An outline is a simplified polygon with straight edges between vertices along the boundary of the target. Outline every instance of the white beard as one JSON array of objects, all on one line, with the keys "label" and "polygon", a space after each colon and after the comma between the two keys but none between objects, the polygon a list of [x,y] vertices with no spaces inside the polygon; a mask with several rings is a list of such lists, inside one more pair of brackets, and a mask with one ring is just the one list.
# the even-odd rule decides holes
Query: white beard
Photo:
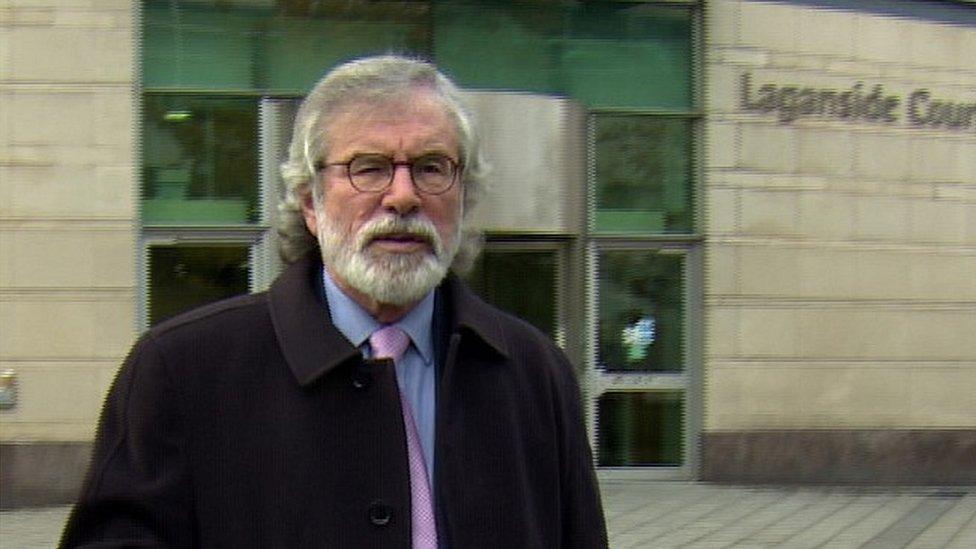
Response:
[{"label": "white beard", "polygon": [[[324,264],[330,267],[336,276],[354,289],[383,304],[405,306],[417,302],[440,283],[446,275],[460,244],[460,225],[446,246],[432,222],[422,217],[402,217],[392,214],[375,218],[369,221],[354,234],[350,234],[334,224],[319,209],[316,213],[320,250]],[[412,253],[394,253],[371,249],[368,244],[377,236],[396,232],[415,235],[428,241],[433,249],[433,253],[424,250]]]}]

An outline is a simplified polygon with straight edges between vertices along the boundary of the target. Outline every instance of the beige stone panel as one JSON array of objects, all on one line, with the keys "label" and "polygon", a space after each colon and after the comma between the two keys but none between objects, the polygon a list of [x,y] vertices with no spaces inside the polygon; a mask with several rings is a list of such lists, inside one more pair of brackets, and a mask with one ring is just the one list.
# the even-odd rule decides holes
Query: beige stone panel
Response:
[{"label": "beige stone panel", "polygon": [[846,299],[855,294],[855,289],[860,278],[855,263],[851,260],[850,253],[840,252],[835,250],[815,249],[798,249],[793,253],[797,253],[799,297],[804,298],[835,299]]},{"label": "beige stone panel", "polygon": [[[976,255],[939,254],[929,251],[904,251],[794,248],[771,248],[769,253],[796,257],[798,282],[795,297],[806,299],[850,300],[856,297],[860,299],[960,303],[976,301],[976,285],[972,281],[972,273],[976,271]],[[744,274],[743,279],[748,280],[749,276]]]},{"label": "beige stone panel", "polygon": [[105,82],[126,83],[133,80],[135,52],[133,36],[130,28],[85,28],[54,26],[18,26],[8,28],[5,33],[4,62],[0,71],[0,78],[10,81],[47,82]]},{"label": "beige stone panel", "polygon": [[780,364],[733,362],[711,368],[706,377],[706,429],[833,428],[847,429],[870,428],[937,428],[972,427],[976,422],[973,412],[974,374],[963,369],[935,366],[909,367],[899,364],[881,364],[833,363],[822,365],[807,365],[793,362]]},{"label": "beige stone panel", "polygon": [[[774,185],[774,180],[768,174],[743,170],[725,171],[714,170],[708,174],[708,186],[728,187],[739,188],[768,188]],[[776,177],[777,181],[783,180],[783,177]]]},{"label": "beige stone panel", "polygon": [[797,31],[801,9],[787,5],[763,2],[742,1],[740,5],[739,30],[739,44],[787,52],[797,51]]},{"label": "beige stone panel", "polygon": [[[976,51],[976,29],[970,27],[963,29],[959,39],[959,47],[961,52],[969,52]],[[963,54],[959,56],[959,62],[958,71],[967,71],[971,74],[976,74],[976,56]]]},{"label": "beige stone panel", "polygon": [[706,127],[706,166],[710,169],[731,168],[736,166],[736,142],[737,126],[733,123],[725,123],[713,122]]},{"label": "beige stone panel", "polygon": [[790,249],[777,246],[743,246],[739,248],[741,272],[741,294],[751,296],[796,296],[800,291],[801,274],[799,270],[800,265],[799,256],[796,249]]},{"label": "beige stone panel", "polygon": [[976,369],[972,363],[951,367],[921,366],[910,369],[910,394],[907,424],[913,426],[938,427],[945,428],[976,427]]},{"label": "beige stone panel", "polygon": [[61,5],[56,10],[39,3],[31,6],[20,6],[4,7],[5,12],[0,17],[7,16],[2,20],[11,26],[34,25],[54,25],[58,26],[91,28],[95,27],[117,29],[131,27],[133,20],[132,6],[123,6],[113,9],[95,5],[79,6]]},{"label": "beige stone panel", "polygon": [[759,67],[763,67],[769,65],[774,57],[768,51],[757,49],[754,47],[739,47],[737,48],[725,48],[718,52],[712,52],[715,61],[724,64],[736,65],[754,68]]},{"label": "beige stone panel", "polygon": [[822,193],[802,193],[797,197],[798,207],[797,230],[805,237],[811,239],[846,240],[852,238],[856,231],[855,221],[856,217],[855,202],[851,196],[842,194],[821,192]]},{"label": "beige stone panel", "polygon": [[121,227],[113,230],[95,230],[66,225],[63,229],[37,230],[12,230],[0,229],[0,286],[6,289],[27,288],[134,288],[136,284],[135,262],[136,236],[134,228]]},{"label": "beige stone panel", "polygon": [[37,218],[56,217],[134,220],[138,215],[134,169],[127,166],[58,166],[0,166],[0,215],[12,217]]},{"label": "beige stone panel", "polygon": [[902,242],[907,240],[911,228],[909,214],[910,201],[902,198],[879,196],[858,196],[853,198],[856,202],[857,213],[856,234],[857,239],[892,241]]},{"label": "beige stone panel", "polygon": [[910,331],[903,314],[886,313],[876,309],[860,308],[836,308],[826,309],[809,306],[796,312],[797,320],[796,326],[798,343],[798,352],[795,356],[807,358],[887,358],[904,356]]},{"label": "beige stone panel", "polygon": [[[737,357],[740,353],[739,347],[740,313],[739,308],[729,307],[720,307],[713,304],[707,304],[705,314],[705,352],[708,357]],[[710,291],[706,287],[706,292]]]},{"label": "beige stone panel", "polygon": [[706,248],[705,259],[705,294],[709,296],[737,294],[741,292],[739,286],[740,274],[738,270],[738,250],[735,246],[719,245],[714,245]]},{"label": "beige stone panel", "polygon": [[757,305],[722,308],[712,305],[708,316],[714,316],[718,328],[723,330],[722,337],[727,337],[730,329],[735,336],[738,348],[708,335],[710,355],[720,357],[730,352],[747,357],[796,357],[845,360],[854,358],[872,360],[962,360],[976,356],[976,346],[970,334],[976,333],[976,315],[972,309],[938,310],[914,310],[903,306],[886,308],[875,305],[831,307],[798,304],[793,308]]},{"label": "beige stone panel", "polygon": [[121,291],[111,298],[103,295],[94,296],[87,300],[64,301],[6,297],[0,304],[0,326],[5,326],[0,335],[0,356],[10,360],[29,358],[57,359],[62,358],[80,358],[88,360],[121,357],[132,343],[135,335],[135,311],[134,296],[128,291]]},{"label": "beige stone panel", "polygon": [[962,151],[961,141],[943,132],[936,132],[929,136],[916,138],[911,141],[910,158],[910,176],[912,180],[919,182],[965,182],[972,183],[973,179],[972,174],[963,174],[960,169],[961,165],[959,157]]},{"label": "beige stone panel", "polygon": [[783,254],[798,253],[799,298],[851,300],[855,297],[860,299],[960,303],[976,301],[976,284],[972,284],[972,273],[976,271],[976,256],[956,254],[938,254],[928,251],[857,250],[843,249],[811,249],[780,249]]},{"label": "beige stone panel", "polygon": [[18,398],[15,408],[3,412],[4,431],[13,424],[20,426],[20,437],[10,437],[6,431],[2,437],[5,441],[24,437],[24,426],[34,424],[61,423],[94,426],[109,386],[114,378],[119,364],[112,362],[79,362],[63,363],[5,362],[3,367],[14,371],[18,379]]},{"label": "beige stone panel", "polygon": [[904,133],[892,134],[888,131],[884,133],[864,132],[855,133],[853,145],[854,152],[854,174],[860,178],[893,180],[902,181],[907,180],[909,176],[910,150],[910,138]]},{"label": "beige stone panel", "polygon": [[857,58],[872,61],[879,61],[889,63],[901,63],[910,58],[913,44],[912,22],[901,18],[889,17],[873,14],[856,14],[856,33],[854,37],[854,50]]},{"label": "beige stone panel", "polygon": [[710,45],[717,46],[734,45],[736,40],[737,22],[739,7],[739,2],[731,0],[715,0],[708,3],[706,11],[706,28],[708,28],[708,40]]},{"label": "beige stone panel", "polygon": [[799,318],[802,312],[791,309],[779,308],[764,308],[760,305],[747,308],[742,306],[739,311],[739,339],[740,351],[743,356],[760,357],[796,356],[799,351],[804,335],[799,328]]},{"label": "beige stone panel", "polygon": [[737,113],[740,108],[740,79],[743,68],[725,64],[710,64],[707,68],[706,82],[708,87],[705,97],[707,98],[707,109],[710,114]]},{"label": "beige stone panel", "polygon": [[8,145],[53,145],[81,147],[113,147],[118,149],[119,158],[131,158],[134,139],[134,105],[131,91],[128,86],[115,89],[69,92],[34,92],[20,91],[3,93],[4,111],[0,128]]},{"label": "beige stone panel", "polygon": [[66,8],[94,10],[133,9],[133,3],[129,0],[4,0],[4,4],[12,8],[24,7],[27,8]]},{"label": "beige stone panel", "polygon": [[968,240],[966,218],[976,212],[976,205],[953,201],[940,201],[929,199],[915,199],[910,202],[911,233],[907,236],[910,241],[924,243],[966,244]]},{"label": "beige stone panel", "polygon": [[826,409],[823,414],[817,414],[817,407],[812,404],[818,396],[836,389],[845,392],[846,388],[830,382],[836,378],[821,371],[802,368],[778,366],[767,364],[733,363],[709,370],[706,379],[705,430],[821,427],[836,426],[845,420],[845,412],[834,409]]},{"label": "beige stone panel", "polygon": [[[959,144],[960,154],[958,160],[959,172],[961,176],[961,182],[966,185],[976,186],[976,134],[960,140]],[[976,88],[976,83],[973,87]]]},{"label": "beige stone panel", "polygon": [[976,272],[976,255],[948,254],[939,254],[928,252],[922,252],[905,261],[905,267],[909,274],[909,281],[912,296],[925,299],[962,303],[976,303],[976,284],[973,277]]},{"label": "beige stone panel", "polygon": [[796,165],[795,154],[797,149],[796,144],[796,130],[790,126],[780,125],[750,124],[741,126],[741,143],[740,166],[747,169],[755,169],[763,171],[789,174],[793,173]]},{"label": "beige stone panel", "polygon": [[853,263],[855,270],[855,282],[853,291],[847,299],[912,299],[917,297],[913,292],[909,265],[919,256],[908,253],[900,253],[895,251],[879,250],[870,250],[864,251],[848,250],[843,253]]},{"label": "beige stone panel", "polygon": [[950,68],[955,69],[961,66],[961,58],[966,57],[971,57],[971,52],[965,52],[960,49],[963,44],[962,35],[964,31],[959,26],[929,22],[917,22],[911,26],[912,40],[912,47],[909,59],[911,63],[919,66],[930,67]]},{"label": "beige stone panel", "polygon": [[808,9],[799,10],[796,44],[799,50],[808,53],[824,54],[848,58],[854,56],[854,38],[857,30],[855,25],[856,17],[854,13],[843,10],[821,9]]},{"label": "beige stone panel", "polygon": [[911,382],[909,372],[899,367],[890,368],[867,366],[850,365],[844,369],[835,367],[820,369],[809,367],[802,378],[810,384],[806,388],[807,397],[804,405],[807,413],[814,422],[842,428],[852,428],[868,426],[900,426],[907,420],[911,391]]},{"label": "beige stone panel", "polygon": [[711,234],[730,234],[738,232],[737,220],[738,196],[741,191],[736,189],[720,188],[709,188],[705,191],[706,204],[705,211],[706,233]]},{"label": "beige stone panel", "polygon": [[805,128],[797,133],[797,170],[801,173],[805,174],[835,176],[849,176],[852,172],[854,158],[852,133],[847,129],[837,129],[821,130],[809,128]]},{"label": "beige stone panel", "polygon": [[772,236],[780,237],[797,235],[798,201],[796,193],[788,191],[768,191],[742,190],[741,195],[741,234]]},{"label": "beige stone panel", "polygon": [[89,422],[5,422],[0,422],[0,441],[35,442],[81,442],[94,440],[96,425]]},{"label": "beige stone panel", "polygon": [[976,340],[971,335],[976,332],[976,315],[972,309],[944,310],[916,310],[900,307],[863,306],[856,308],[805,309],[796,311],[795,335],[798,341],[798,352],[795,356],[839,359],[858,358],[877,360],[898,359],[954,360],[972,359],[976,354]]},{"label": "beige stone panel", "polygon": [[86,166],[113,167],[132,165],[135,153],[132,148],[112,145],[100,145],[81,142],[70,144],[15,143],[0,150],[0,156],[3,160],[0,164],[0,169],[5,166],[20,167],[37,167],[66,166],[74,168]]},{"label": "beige stone panel", "polygon": [[966,243],[971,244],[976,243],[976,206],[967,203],[966,212]]},{"label": "beige stone panel", "polygon": [[801,191],[814,191],[818,192],[831,189],[831,179],[837,179],[823,176],[799,174],[769,174],[753,171],[713,171],[708,174],[709,185],[736,187],[744,189],[780,190]]}]

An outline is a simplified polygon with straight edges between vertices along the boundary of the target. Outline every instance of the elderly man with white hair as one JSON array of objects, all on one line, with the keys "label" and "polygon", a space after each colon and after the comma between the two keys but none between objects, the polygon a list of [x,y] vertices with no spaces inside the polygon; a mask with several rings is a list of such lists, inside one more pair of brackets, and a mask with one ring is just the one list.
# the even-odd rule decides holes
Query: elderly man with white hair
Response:
[{"label": "elderly man with white hair", "polygon": [[465,227],[466,215],[478,197],[484,170],[475,126],[454,84],[429,63],[395,56],[360,59],[334,68],[317,84],[299,109],[287,162],[281,167],[287,190],[280,206],[282,255],[289,265],[268,292],[222,301],[176,317],[151,329],[136,343],[107,397],[87,481],[63,535],[62,547],[246,547],[515,548],[606,547],[605,527],[573,369],[560,350],[532,326],[479,300],[450,271],[474,260],[480,236]]}]

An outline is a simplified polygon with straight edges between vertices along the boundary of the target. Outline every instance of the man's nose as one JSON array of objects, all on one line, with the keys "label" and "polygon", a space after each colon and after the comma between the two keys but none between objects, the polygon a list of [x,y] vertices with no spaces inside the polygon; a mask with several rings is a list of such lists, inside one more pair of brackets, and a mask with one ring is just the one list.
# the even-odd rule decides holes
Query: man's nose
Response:
[{"label": "man's nose", "polygon": [[421,205],[421,199],[413,182],[410,166],[401,164],[393,166],[393,177],[390,186],[384,192],[382,200],[382,204],[384,208],[395,211],[400,215],[406,215],[414,212]]}]

